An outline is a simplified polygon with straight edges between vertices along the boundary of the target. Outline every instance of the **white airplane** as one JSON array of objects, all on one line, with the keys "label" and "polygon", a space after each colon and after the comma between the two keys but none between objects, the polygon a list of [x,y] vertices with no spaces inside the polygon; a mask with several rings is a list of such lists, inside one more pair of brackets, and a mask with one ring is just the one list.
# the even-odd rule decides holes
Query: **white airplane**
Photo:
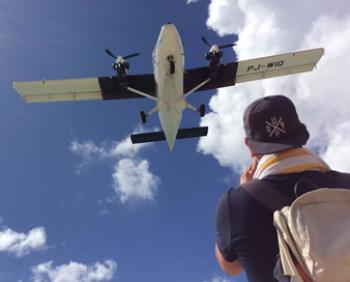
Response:
[{"label": "white airplane", "polygon": [[221,49],[234,46],[234,44],[210,46],[206,39],[202,37],[203,42],[211,47],[206,56],[208,66],[184,70],[184,52],[178,32],[173,24],[169,23],[162,26],[153,54],[153,60],[154,74],[126,75],[130,65],[125,61],[139,54],[132,54],[124,57],[115,55],[107,49],[106,52],[116,60],[113,66],[118,75],[111,77],[106,77],[58,80],[48,80],[21,82],[14,82],[14,88],[28,102],[46,102],[103,99],[120,99],[144,97],[154,100],[157,105],[147,113],[140,112],[143,124],[151,114],[158,112],[160,121],[163,131],[135,134],[131,135],[132,143],[139,143],[166,140],[169,148],[172,152],[176,139],[184,138],[207,136],[208,127],[203,127],[180,129],[183,110],[187,108],[199,112],[202,117],[205,113],[205,106],[201,105],[198,109],[186,101],[187,97],[196,91],[212,89],[222,87],[231,86],[237,83],[311,71],[324,53],[323,48],[309,50],[247,60],[237,61],[225,64],[220,64],[220,59],[223,54]]}]

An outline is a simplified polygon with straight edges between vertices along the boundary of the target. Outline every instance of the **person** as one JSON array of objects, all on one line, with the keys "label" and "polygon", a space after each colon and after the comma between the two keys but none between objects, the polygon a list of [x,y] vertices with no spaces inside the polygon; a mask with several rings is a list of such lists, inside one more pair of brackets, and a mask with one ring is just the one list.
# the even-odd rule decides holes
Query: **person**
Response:
[{"label": "person", "polygon": [[276,258],[279,252],[276,231],[273,225],[273,212],[262,205],[248,192],[247,185],[254,185],[256,190],[267,183],[269,188],[278,190],[288,196],[291,204],[295,198],[294,188],[299,179],[305,179],[315,184],[315,187],[350,187],[350,174],[330,170],[328,166],[320,157],[303,147],[309,138],[309,134],[305,125],[300,121],[293,102],[285,96],[279,95],[260,98],[249,105],[244,112],[243,121],[246,135],[245,142],[251,153],[252,158],[251,163],[240,177],[240,187],[229,189],[221,198],[217,207],[216,224],[216,238],[215,253],[218,262],[223,271],[230,275],[236,275],[245,270],[248,281],[260,282],[267,282],[276,281],[273,275]]}]

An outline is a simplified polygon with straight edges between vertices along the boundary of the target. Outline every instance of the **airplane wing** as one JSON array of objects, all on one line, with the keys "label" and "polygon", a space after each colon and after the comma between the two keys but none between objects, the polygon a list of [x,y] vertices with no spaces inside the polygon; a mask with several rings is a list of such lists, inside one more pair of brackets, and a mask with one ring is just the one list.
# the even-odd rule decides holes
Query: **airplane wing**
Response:
[{"label": "airplane wing", "polygon": [[[321,57],[325,53],[323,48],[309,50],[272,56],[234,62],[220,65],[218,75],[207,83],[195,91],[212,89],[234,85],[243,82],[263,79],[309,71],[313,69]],[[100,77],[96,78],[90,78],[59,80],[48,80],[21,82],[14,82],[14,89],[28,102],[52,102],[61,101],[94,100],[125,99],[130,98],[141,98],[141,96],[122,88],[119,84],[117,77]],[[184,93],[186,93],[204,81],[211,75],[208,67],[201,67],[186,70],[184,77]],[[155,84],[153,74],[145,74],[141,75],[128,75],[128,80],[129,86],[146,93],[152,96],[156,96],[155,91]]]},{"label": "airplane wing", "polygon": [[[312,71],[324,53],[324,49],[321,48],[302,51],[252,59],[239,61],[220,65],[218,76],[214,78],[206,84],[198,89],[197,91],[212,89],[234,85],[238,83],[275,77],[299,73],[303,72]],[[197,85],[208,78],[210,74],[209,67],[203,67],[199,68],[190,69],[185,72],[184,83],[185,94]]]},{"label": "airplane wing", "polygon": [[[14,89],[28,102],[49,102],[70,101],[93,100],[125,99],[128,98],[140,98],[141,96],[122,88],[119,84],[117,77],[100,77],[96,78],[69,79],[65,80],[49,80],[20,82],[14,82]],[[147,74],[143,75],[132,75],[128,76],[128,80],[129,86],[134,87],[152,96],[155,96],[155,82],[152,74]]]}]

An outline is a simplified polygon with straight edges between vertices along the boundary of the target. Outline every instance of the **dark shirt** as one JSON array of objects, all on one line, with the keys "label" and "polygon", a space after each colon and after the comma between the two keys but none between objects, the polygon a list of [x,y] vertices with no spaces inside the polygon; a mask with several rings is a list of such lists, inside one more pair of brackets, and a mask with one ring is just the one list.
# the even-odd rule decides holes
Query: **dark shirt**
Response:
[{"label": "dark shirt", "polygon": [[[240,187],[236,189],[231,189],[223,195],[219,202],[216,222],[217,240],[216,242],[221,253],[226,260],[232,262],[238,258],[243,268],[246,272],[248,280],[256,282],[267,282],[276,281],[273,277],[273,269],[278,251],[277,235],[273,223],[273,213],[258,202],[245,190]],[[271,183],[271,189],[277,189],[286,194],[291,196],[291,202],[293,201],[294,187],[298,180],[302,178],[310,180],[319,187],[340,188],[350,188],[350,174],[331,171],[325,173],[308,171],[310,172],[297,173],[282,175],[272,175],[263,179]],[[254,185],[260,185],[258,180]]]}]

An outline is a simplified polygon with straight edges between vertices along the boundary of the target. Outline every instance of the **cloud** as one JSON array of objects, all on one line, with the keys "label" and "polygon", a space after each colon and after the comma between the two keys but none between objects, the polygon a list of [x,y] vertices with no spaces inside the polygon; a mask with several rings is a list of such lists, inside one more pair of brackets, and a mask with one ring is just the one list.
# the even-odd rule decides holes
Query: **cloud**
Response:
[{"label": "cloud", "polygon": [[232,281],[225,278],[216,276],[217,277],[215,277],[210,281],[213,282],[228,282]]},{"label": "cloud", "polygon": [[206,282],[232,282],[239,281],[241,280],[237,277],[231,277],[229,280],[228,278],[215,275],[210,281],[203,281]]},{"label": "cloud", "polygon": [[113,175],[113,186],[122,203],[123,203],[129,200],[136,200],[140,199],[145,200],[153,200],[155,193],[157,192],[160,179],[149,171],[149,162],[146,160],[137,160],[129,158],[123,158],[115,165],[115,169]]},{"label": "cloud", "polygon": [[[158,188],[160,182],[160,178],[153,174],[150,170],[149,161],[141,158],[140,155],[140,151],[150,145],[149,143],[137,144],[132,144],[129,137],[128,137],[120,141],[114,142],[109,145],[105,143],[99,146],[90,141],[85,141],[81,142],[74,140],[71,144],[70,148],[71,152],[80,156],[82,160],[78,167],[78,171],[89,164],[98,162],[103,160],[110,159],[115,160],[116,162],[113,169],[112,180],[112,186],[122,204],[133,200],[153,200]],[[140,128],[136,130],[140,133]]]},{"label": "cloud", "polygon": [[112,280],[117,268],[116,262],[112,260],[107,260],[103,263],[97,262],[93,265],[89,266],[81,263],[71,261],[70,263],[54,267],[52,265],[52,261],[47,262],[36,266],[32,268],[33,278],[34,282],[44,282],[48,281],[55,282],[83,282],[104,281],[108,281]]},{"label": "cloud", "polygon": [[78,171],[90,163],[100,161],[110,157],[111,155],[108,149],[107,149],[103,146],[99,146],[95,145],[93,141],[89,140],[81,142],[77,141],[78,140],[73,140],[70,145],[70,151],[75,154],[81,157],[82,161],[81,162],[78,166]]},{"label": "cloud", "polygon": [[230,88],[220,90],[218,95],[213,96],[209,104],[212,111],[203,118],[201,124],[209,127],[208,136],[205,138],[201,138],[198,145],[198,150],[204,154],[212,154],[219,162],[223,166],[239,170],[242,163],[246,162],[248,152],[247,148],[243,145],[244,134],[242,126],[242,117],[243,113],[242,109],[245,108],[248,103],[250,95],[240,91],[236,87],[233,95],[233,90],[230,86]]},{"label": "cloud", "polygon": [[[318,151],[332,167],[350,171],[350,163],[341,161],[348,149],[344,140],[349,140],[350,134],[348,127],[350,116],[347,109],[350,101],[347,87],[347,74],[346,70],[350,68],[350,59],[346,51],[350,49],[350,7],[344,0],[326,1],[313,0],[309,1],[298,0],[290,3],[286,3],[276,0],[212,0],[209,7],[208,27],[216,31],[219,35],[238,34],[238,42],[235,51],[239,59],[246,59],[312,48],[325,47],[325,55],[320,61],[316,70],[310,73],[246,83],[230,88],[219,89],[217,95],[213,96],[209,104],[212,112],[202,119],[202,124],[209,125],[209,133],[207,138],[202,138],[198,145],[198,150],[204,154],[212,154],[222,166],[229,167],[240,172],[248,162],[249,154],[243,142],[242,117],[245,107],[255,99],[267,95],[283,94],[289,96],[295,103],[301,119],[308,126],[311,136],[308,146]],[[296,23],[294,15],[299,15]]]},{"label": "cloud", "polygon": [[[104,142],[97,146],[93,141],[89,140],[83,141],[73,140],[70,145],[69,149],[73,154],[77,155],[81,158],[81,162],[78,166],[79,170],[80,169],[90,164],[94,163],[108,159],[122,157],[134,157],[139,154],[142,149],[152,145],[149,143],[133,144],[128,136],[122,140],[110,143]],[[134,133],[138,133],[143,132],[143,129],[139,127],[135,129]]]},{"label": "cloud", "polygon": [[216,31],[220,36],[236,33],[243,25],[244,16],[243,12],[239,8],[239,1],[221,0],[212,0],[209,6],[209,16],[207,20],[207,26],[212,29]]},{"label": "cloud", "polygon": [[44,227],[38,227],[29,231],[28,234],[20,233],[14,231],[8,228],[4,229],[5,230],[0,231],[0,251],[7,252],[16,256],[21,257],[26,255],[33,251],[42,249],[46,247],[46,233]]},{"label": "cloud", "polygon": [[186,4],[187,2],[187,4],[191,4],[199,2],[201,0],[187,0]]},{"label": "cloud", "polygon": [[150,143],[146,143],[134,144],[133,145],[129,137],[128,137],[123,140],[118,142],[115,142],[111,150],[111,155],[118,157],[135,157],[141,150],[142,149],[148,146],[150,146]]},{"label": "cloud", "polygon": [[349,161],[346,157],[350,155],[350,145],[349,141],[350,135],[350,121],[347,121],[337,126],[334,130],[332,138],[330,138],[330,141],[324,154],[324,158],[328,163],[332,164],[333,168],[341,171],[348,172],[349,170]]}]

